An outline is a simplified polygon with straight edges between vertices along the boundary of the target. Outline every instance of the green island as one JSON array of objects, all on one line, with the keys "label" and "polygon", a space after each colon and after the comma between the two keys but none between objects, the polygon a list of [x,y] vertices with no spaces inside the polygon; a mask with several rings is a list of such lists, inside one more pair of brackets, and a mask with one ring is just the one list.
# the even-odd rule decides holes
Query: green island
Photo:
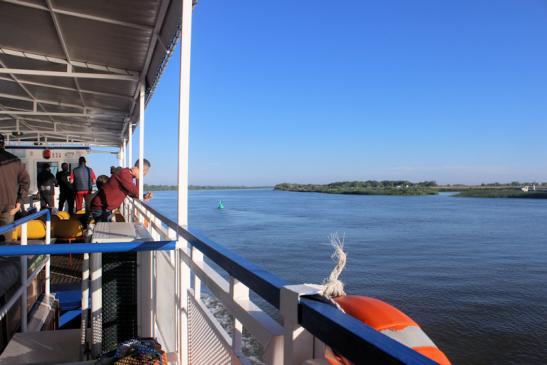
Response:
[{"label": "green island", "polygon": [[[454,197],[499,198],[542,199],[547,199],[547,182],[542,183],[532,182],[491,183],[478,185],[452,184],[439,185],[434,181],[426,181],[415,183],[405,180],[386,180],[382,181],[369,180],[365,181],[345,181],[326,184],[305,184],[283,183],[275,185],[272,189],[282,191],[326,193],[334,194],[377,195],[409,196],[434,195],[444,192],[452,192]],[[271,186],[226,186],[190,185],[188,190],[236,190],[266,188],[271,188]],[[144,184],[144,191],[177,191],[177,185],[164,185]],[[523,191],[522,187],[528,187],[528,191]]]},{"label": "green island", "polygon": [[[267,188],[271,188],[271,186],[219,186],[197,185],[189,185],[189,190],[237,190],[250,189]],[[144,184],[144,190],[149,191],[177,191],[177,185],[162,185],[148,184]]]},{"label": "green island", "polygon": [[510,188],[466,188],[468,189],[463,189],[453,196],[458,197],[469,197],[492,198],[513,198],[536,199],[547,199],[547,190],[543,191],[531,191],[525,192],[520,189]]},{"label": "green island", "polygon": [[433,181],[427,181],[416,183],[404,180],[392,180],[379,181],[369,180],[367,181],[350,181],[336,182],[328,184],[298,184],[284,183],[275,185],[274,190],[301,192],[313,192],[335,194],[377,195],[397,195],[406,196],[429,195],[437,194],[439,192],[435,189],[436,183]]},{"label": "green island", "polygon": [[[284,183],[276,185],[273,189],[282,191],[328,193],[333,194],[381,195],[415,196],[420,195],[433,195],[443,192],[453,192],[455,197],[500,198],[547,199],[547,183],[522,183],[518,182],[506,183],[493,183],[477,185],[452,184],[446,185],[437,185],[435,181],[427,181],[416,183],[404,180],[393,180],[379,181],[369,180],[367,181],[350,181],[338,182],[327,184],[298,184]],[[528,191],[523,191],[522,187],[528,187]]]}]

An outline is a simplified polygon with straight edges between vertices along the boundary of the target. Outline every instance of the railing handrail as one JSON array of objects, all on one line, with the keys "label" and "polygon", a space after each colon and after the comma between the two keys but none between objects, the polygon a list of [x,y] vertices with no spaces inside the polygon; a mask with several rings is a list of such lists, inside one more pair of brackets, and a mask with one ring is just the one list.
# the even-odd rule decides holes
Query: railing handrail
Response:
[{"label": "railing handrail", "polygon": [[14,221],[14,222],[6,225],[0,226],[0,234],[4,234],[5,233],[13,230],[19,226],[23,224],[38,218],[44,215],[46,215],[46,221],[50,221],[51,219],[51,214],[49,210],[48,209],[44,209],[31,214]]},{"label": "railing handrail", "polygon": [[[342,354],[350,360],[359,363],[366,359],[372,363],[422,365],[433,365],[437,363],[412,349],[396,341],[373,329],[357,319],[346,314],[329,304],[305,298],[301,298],[299,305],[298,323],[313,335]],[[139,202],[144,208],[148,210],[158,218],[168,227],[175,231],[215,263],[278,309],[280,308],[280,289],[287,284],[284,280],[259,267],[225,247],[213,241],[197,230],[189,227],[182,227],[160,213],[144,202]]]},{"label": "railing handrail", "polygon": [[0,257],[5,256],[20,256],[43,255],[81,254],[84,253],[99,253],[130,252],[153,251],[157,250],[162,251],[174,250],[176,247],[176,241],[135,241],[131,242],[94,243],[54,244],[56,245],[10,245],[0,246]]},{"label": "railing handrail", "polygon": [[265,270],[248,260],[210,239],[198,230],[188,227],[182,227],[160,213],[145,202],[138,202],[164,223],[168,227],[172,229],[208,257],[232,276],[242,282],[252,290],[279,310],[280,302],[280,289],[289,283]]},{"label": "railing handrail", "polygon": [[[339,351],[350,360],[358,362],[365,358],[387,364],[428,364],[432,365],[436,363],[415,351],[372,329],[358,320],[325,303],[303,298],[299,304],[298,322],[314,336]],[[143,203],[144,207],[159,218],[169,227],[177,231],[182,237],[234,277],[246,285],[279,310],[281,288],[286,285],[285,281],[272,274],[210,239],[198,231],[180,226]],[[177,241],[135,241],[129,242],[71,244],[41,245],[14,245],[0,246],[0,256],[15,256],[118,252],[166,250],[175,250]],[[0,227],[0,234],[44,215],[50,220],[50,210],[42,210],[20,219],[6,226]]]}]

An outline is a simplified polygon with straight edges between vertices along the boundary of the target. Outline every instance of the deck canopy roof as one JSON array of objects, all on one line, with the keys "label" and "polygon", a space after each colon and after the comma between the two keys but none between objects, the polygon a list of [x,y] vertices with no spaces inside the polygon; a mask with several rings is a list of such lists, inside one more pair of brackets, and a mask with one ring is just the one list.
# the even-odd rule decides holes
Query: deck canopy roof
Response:
[{"label": "deck canopy roof", "polygon": [[138,120],[140,86],[144,85],[148,102],[180,32],[181,0],[0,0],[0,132],[14,140],[55,143],[76,143],[93,145],[120,146],[127,135],[128,124]]}]

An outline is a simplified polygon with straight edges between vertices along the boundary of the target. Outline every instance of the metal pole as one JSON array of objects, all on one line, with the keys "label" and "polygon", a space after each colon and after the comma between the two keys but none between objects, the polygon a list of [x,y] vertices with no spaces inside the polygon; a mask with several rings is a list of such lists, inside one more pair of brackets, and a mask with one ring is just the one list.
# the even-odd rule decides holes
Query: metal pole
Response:
[{"label": "metal pole", "polygon": [[[141,274],[140,279],[141,279],[140,286],[142,288],[139,296],[142,307],[141,335],[145,337],[153,337],[153,325],[152,321],[154,317],[152,310],[152,300],[151,296],[152,290],[152,264],[151,260],[152,256],[149,252],[143,252],[138,254],[137,259],[140,267],[139,270]],[[139,196],[139,200],[143,201],[144,165],[144,152],[145,114],[145,92],[144,83],[141,83],[140,89],[139,102],[139,174],[138,178]],[[141,215],[143,222],[145,217]]]},{"label": "metal pole", "polygon": [[91,326],[92,330],[91,339],[92,341],[91,346],[92,354],[95,358],[102,354],[102,328],[103,324],[102,317],[102,253],[94,253],[90,255],[90,271],[91,303]]},{"label": "metal pole", "polygon": [[122,149],[123,153],[121,167],[127,167],[127,139],[124,138],[123,143]]},{"label": "metal pole", "polygon": [[[51,258],[48,254],[45,269],[45,295],[48,301],[49,301],[50,289],[50,262]],[[45,244],[48,245],[51,243],[51,220],[50,215],[46,215],[46,231]]]},{"label": "metal pole", "polygon": [[133,161],[133,148],[132,141],[133,129],[132,124],[130,121],[128,128],[128,140],[127,144],[128,148],[128,167],[132,167],[134,162]]},{"label": "metal pole", "polygon": [[[21,296],[21,332],[27,332],[27,307],[28,303],[27,278],[27,257],[22,255],[20,259],[21,279],[21,285],[23,290]],[[21,246],[27,245],[27,227],[28,223],[24,223],[21,227]]]},{"label": "metal pole", "polygon": [[[177,221],[180,226],[186,226],[188,222],[188,157],[189,123],[190,73],[191,47],[192,23],[192,0],[182,0],[182,21],[180,42],[180,68],[179,91],[179,117],[178,140],[178,162]],[[189,363],[188,327],[188,290],[190,286],[190,269],[180,257],[185,253],[179,248],[177,255],[177,263],[179,267],[179,281],[178,285],[179,297],[177,322],[178,334],[178,344],[179,360],[180,364],[185,365]],[[187,245],[186,241],[179,237],[179,245]]]},{"label": "metal pole", "polygon": [[139,115],[139,172],[139,200],[143,200],[143,170],[144,148],[144,124],[145,94],[144,83],[141,83],[140,90],[140,97],[139,106],[140,110]]},{"label": "metal pole", "polygon": [[80,360],[84,360],[86,345],[87,319],[89,304],[89,254],[87,253],[83,254],[82,270],[82,281],[81,285],[82,289],[81,304],[81,322],[80,347]]},{"label": "metal pole", "polygon": [[123,167],[124,161],[124,144],[123,144],[119,147],[118,158],[118,166]]}]

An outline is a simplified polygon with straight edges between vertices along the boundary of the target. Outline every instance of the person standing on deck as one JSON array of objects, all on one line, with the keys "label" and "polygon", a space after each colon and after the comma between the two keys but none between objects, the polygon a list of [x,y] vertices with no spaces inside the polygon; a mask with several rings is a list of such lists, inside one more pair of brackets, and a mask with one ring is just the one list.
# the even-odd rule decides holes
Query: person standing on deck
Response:
[{"label": "person standing on deck", "polygon": [[50,209],[54,208],[54,190],[57,183],[55,177],[51,172],[50,168],[50,164],[46,163],[43,170],[38,174],[37,179],[37,183],[39,191],[40,199],[40,204],[42,210],[48,208]]},{"label": "person standing on deck", "polygon": [[[0,133],[0,226],[4,226],[13,222],[15,214],[21,209],[21,205],[27,197],[30,184],[30,179],[29,175],[20,159],[5,150],[4,136]],[[8,240],[9,234],[0,235],[0,242]]]},{"label": "person standing on deck", "polygon": [[59,202],[59,211],[62,211],[66,202],[68,206],[67,212],[71,215],[74,213],[74,191],[71,183],[70,182],[70,175],[69,166],[66,162],[61,165],[62,170],[57,172],[56,177],[57,183],[60,189]]},{"label": "person standing on deck", "polygon": [[76,212],[80,211],[83,206],[83,201],[92,191],[92,187],[96,180],[94,170],[86,166],[86,160],[83,156],[79,158],[79,166],[73,170],[70,176],[70,180],[73,185],[74,192],[74,196],[76,208]]},{"label": "person standing on deck", "polygon": [[[113,174],[108,182],[104,184],[95,197],[91,200],[91,213],[96,222],[107,222],[111,221],[112,215],[112,211],[119,208],[127,196],[138,198],[139,194],[138,182],[139,172],[139,162],[138,160],[132,168],[123,168]],[[143,159],[143,176],[146,176],[151,166],[149,160]],[[152,198],[152,193],[148,192],[144,196],[145,201]],[[132,179],[136,179],[135,183]]]}]

